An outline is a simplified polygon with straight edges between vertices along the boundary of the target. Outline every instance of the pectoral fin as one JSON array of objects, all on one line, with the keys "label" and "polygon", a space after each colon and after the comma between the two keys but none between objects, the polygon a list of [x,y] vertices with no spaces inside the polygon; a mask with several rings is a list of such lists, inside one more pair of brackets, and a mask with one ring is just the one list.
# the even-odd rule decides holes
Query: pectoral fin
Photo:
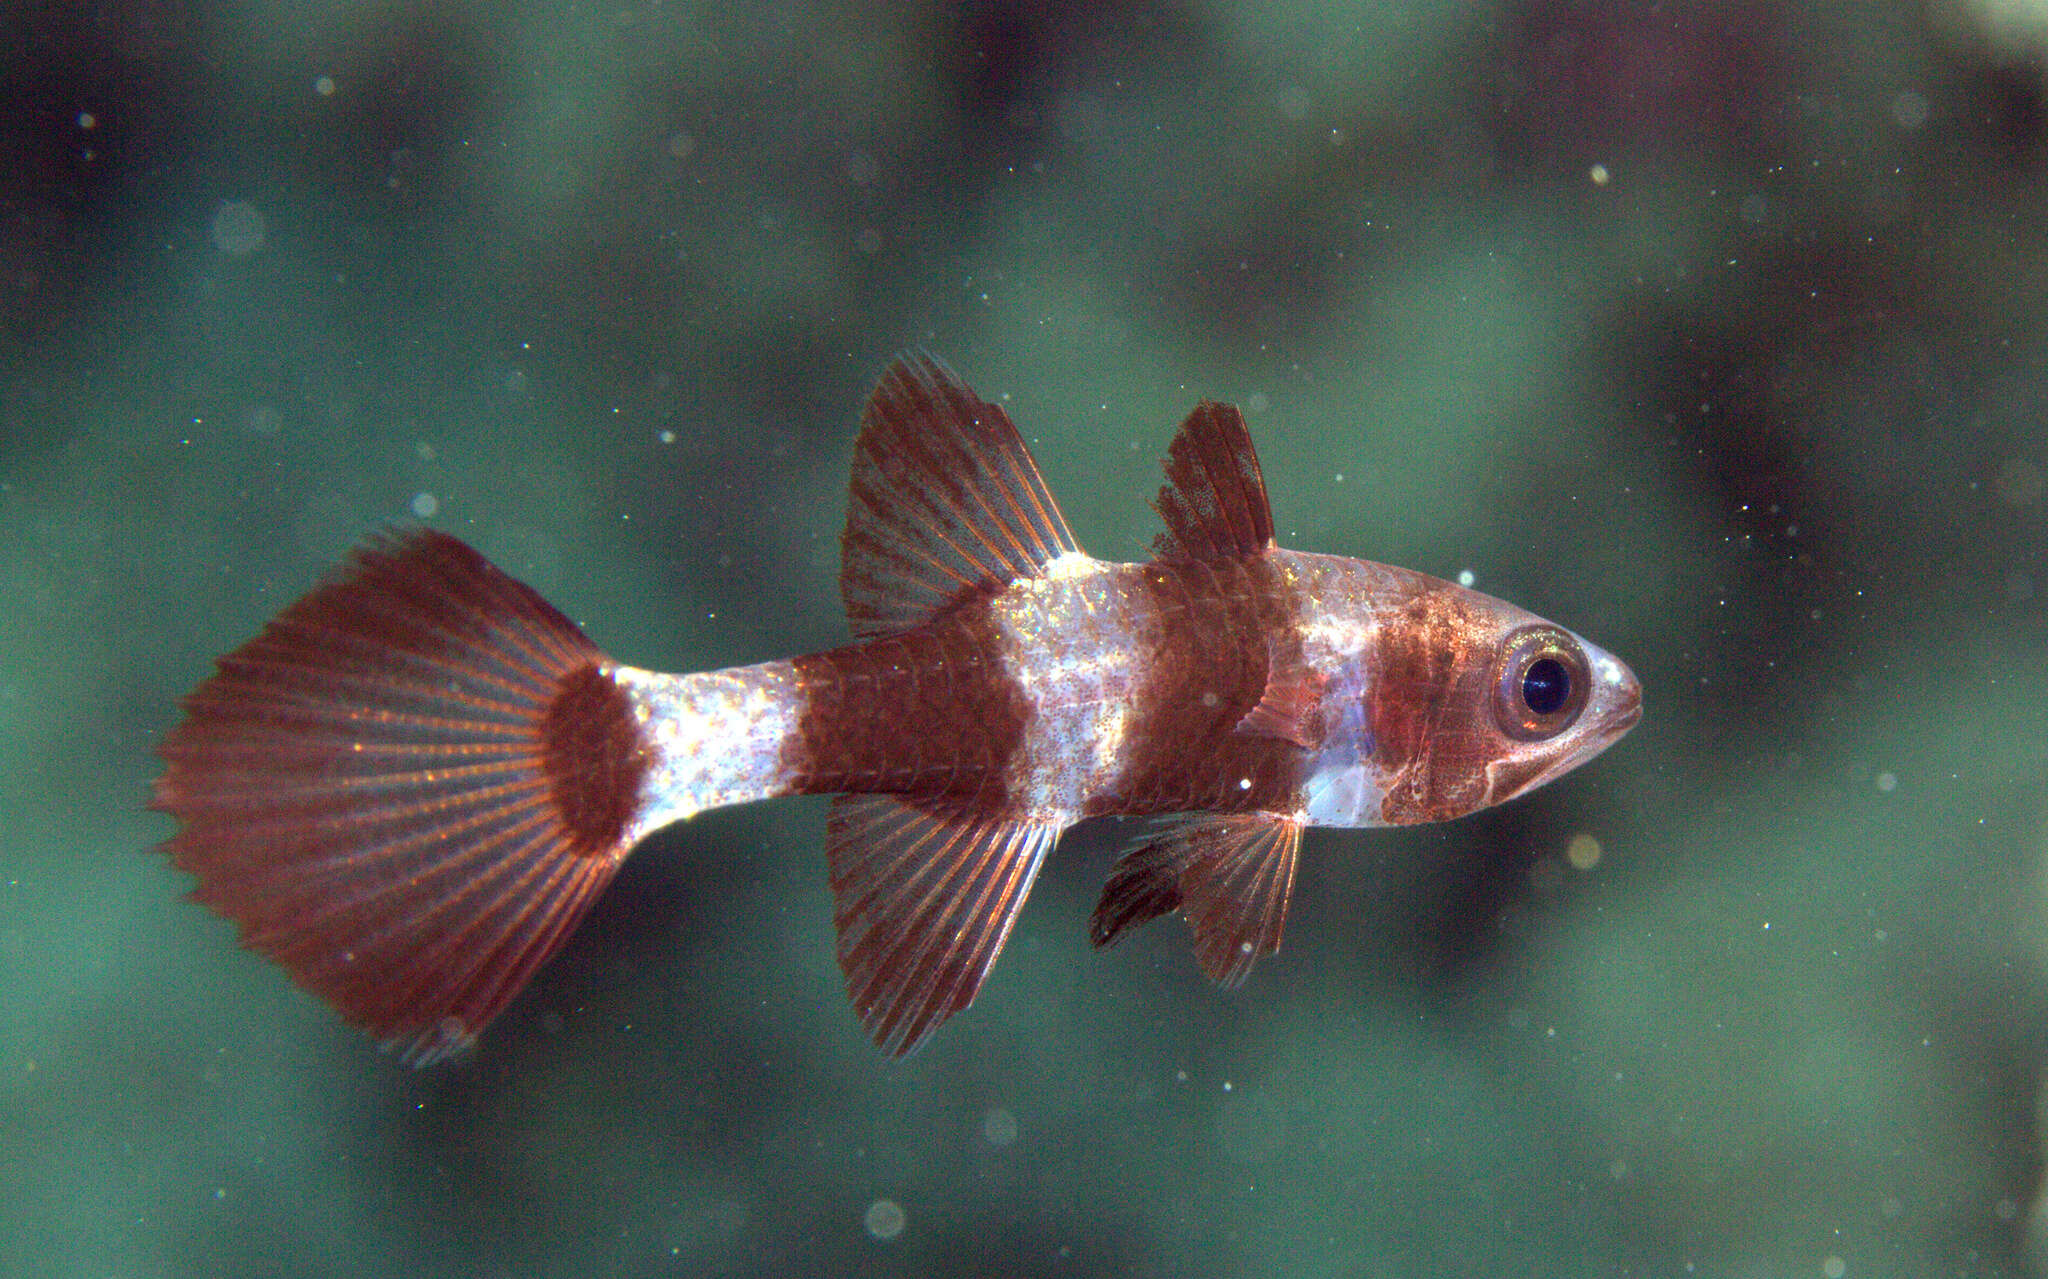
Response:
[{"label": "pectoral fin", "polygon": [[1114,867],[1091,920],[1091,939],[1097,947],[1114,943],[1126,929],[1178,908],[1184,911],[1195,934],[1195,954],[1206,976],[1229,988],[1243,983],[1259,955],[1279,950],[1302,828],[1299,822],[1269,812],[1231,815],[1202,815],[1174,820],[1160,833],[1123,856]]},{"label": "pectoral fin", "polygon": [[1329,682],[1326,676],[1309,668],[1300,658],[1298,643],[1291,658],[1280,651],[1280,645],[1268,636],[1268,678],[1260,700],[1235,726],[1236,732],[1279,739],[1310,751],[1320,746],[1326,734],[1326,720],[1322,707],[1323,693]]},{"label": "pectoral fin", "polygon": [[1045,855],[1051,850],[1062,828],[1055,824],[953,813],[913,805],[891,797],[842,796],[833,802],[827,826],[827,848],[836,908],[839,958],[856,1011],[875,1042],[893,1056],[911,1052],[949,1016],[968,1007],[1005,942]]}]

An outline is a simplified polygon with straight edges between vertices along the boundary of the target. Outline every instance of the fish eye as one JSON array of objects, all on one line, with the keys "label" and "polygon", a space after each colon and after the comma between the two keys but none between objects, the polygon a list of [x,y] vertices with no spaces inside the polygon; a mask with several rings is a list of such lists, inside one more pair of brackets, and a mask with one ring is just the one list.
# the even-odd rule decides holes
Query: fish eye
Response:
[{"label": "fish eye", "polygon": [[1494,716],[1505,734],[1521,740],[1543,740],[1564,731],[1578,718],[1590,691],[1590,673],[1584,653],[1574,638],[1552,626],[1533,626],[1511,633],[1502,645],[1493,691]]},{"label": "fish eye", "polygon": [[1568,700],[1571,689],[1571,675],[1555,657],[1543,656],[1530,663],[1522,675],[1522,700],[1531,711],[1539,715],[1552,715]]}]

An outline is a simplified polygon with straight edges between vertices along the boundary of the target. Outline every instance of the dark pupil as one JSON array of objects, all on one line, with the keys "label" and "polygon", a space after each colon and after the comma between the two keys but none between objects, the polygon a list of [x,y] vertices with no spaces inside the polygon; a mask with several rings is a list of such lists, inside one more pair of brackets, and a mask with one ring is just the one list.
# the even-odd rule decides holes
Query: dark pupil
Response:
[{"label": "dark pupil", "polygon": [[1555,658],[1543,657],[1530,664],[1522,678],[1522,696],[1529,710],[1538,715],[1549,715],[1560,709],[1570,696],[1570,676],[1568,670]]}]

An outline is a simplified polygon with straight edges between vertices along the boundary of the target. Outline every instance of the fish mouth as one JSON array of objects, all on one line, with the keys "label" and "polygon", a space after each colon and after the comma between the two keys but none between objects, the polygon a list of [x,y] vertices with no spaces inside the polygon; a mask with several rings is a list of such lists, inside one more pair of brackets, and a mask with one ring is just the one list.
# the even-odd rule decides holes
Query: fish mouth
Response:
[{"label": "fish mouth", "polygon": [[1612,740],[1626,733],[1640,721],[1643,712],[1641,688],[1630,688],[1617,704],[1602,711],[1596,731],[1606,739]]}]

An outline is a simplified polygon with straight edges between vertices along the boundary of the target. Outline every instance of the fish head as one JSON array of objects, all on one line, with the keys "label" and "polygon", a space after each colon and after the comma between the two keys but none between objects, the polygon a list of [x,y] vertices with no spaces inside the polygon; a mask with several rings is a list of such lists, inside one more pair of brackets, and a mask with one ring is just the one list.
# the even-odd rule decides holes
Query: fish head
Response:
[{"label": "fish head", "polygon": [[1456,818],[1525,794],[1590,760],[1620,739],[1641,717],[1641,685],[1626,663],[1575,633],[1503,601],[1435,579],[1421,578],[1416,591],[1382,618],[1368,651],[1363,717],[1382,784],[1381,823],[1407,824]]}]

